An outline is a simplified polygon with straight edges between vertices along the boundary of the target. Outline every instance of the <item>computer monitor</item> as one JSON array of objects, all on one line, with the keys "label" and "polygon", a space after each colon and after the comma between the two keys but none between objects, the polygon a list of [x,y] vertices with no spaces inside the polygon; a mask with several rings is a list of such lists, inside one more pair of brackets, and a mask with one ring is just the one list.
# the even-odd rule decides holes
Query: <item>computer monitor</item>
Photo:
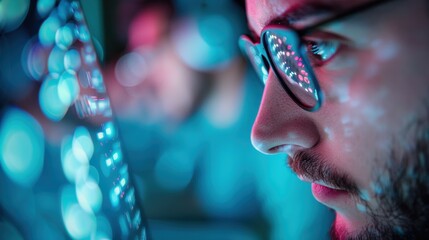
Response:
[{"label": "computer monitor", "polygon": [[139,204],[137,191],[132,182],[126,159],[122,151],[120,137],[112,113],[96,51],[79,0],[2,0],[0,6],[0,148],[0,239],[148,239],[149,235],[142,207]]}]

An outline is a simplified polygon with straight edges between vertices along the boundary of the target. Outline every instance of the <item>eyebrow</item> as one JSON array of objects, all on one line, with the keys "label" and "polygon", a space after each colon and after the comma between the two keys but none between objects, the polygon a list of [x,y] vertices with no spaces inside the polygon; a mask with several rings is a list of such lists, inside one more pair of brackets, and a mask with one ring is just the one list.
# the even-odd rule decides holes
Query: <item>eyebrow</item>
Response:
[{"label": "eyebrow", "polygon": [[[311,3],[306,3],[298,6],[290,8],[283,13],[279,16],[269,20],[263,25],[266,26],[272,24],[281,24],[287,27],[297,30],[299,34],[304,34],[313,30],[330,22],[341,19],[348,16],[358,12],[364,11],[373,7],[381,4],[387,2],[393,2],[394,0],[371,0],[367,2],[347,9],[342,8],[339,2],[329,3],[331,4]],[[319,15],[329,13],[329,16],[324,18],[317,22],[308,25],[298,29],[294,25],[299,21],[303,21],[309,18]],[[252,28],[251,33],[252,40],[259,39],[258,35]],[[294,18],[289,18],[292,16]]]},{"label": "eyebrow", "polygon": [[[338,4],[334,4],[332,3],[328,4],[326,3],[306,2],[301,4],[295,5],[289,8],[282,14],[273,18],[269,19],[265,22],[264,22],[263,26],[274,24],[280,24],[286,26],[284,27],[296,28],[298,24],[306,21],[310,19],[321,15],[328,14],[333,14],[339,11]],[[255,40],[259,39],[259,35],[253,28],[249,26],[251,37]]]},{"label": "eyebrow", "polygon": [[336,13],[334,12],[339,12],[340,8],[337,5],[317,3],[304,3],[306,4],[301,4],[288,9],[281,15],[269,20],[265,24],[265,26],[271,24],[279,23],[281,24],[285,24],[287,27],[296,28],[298,23],[307,21],[307,20],[321,15],[332,14]]}]

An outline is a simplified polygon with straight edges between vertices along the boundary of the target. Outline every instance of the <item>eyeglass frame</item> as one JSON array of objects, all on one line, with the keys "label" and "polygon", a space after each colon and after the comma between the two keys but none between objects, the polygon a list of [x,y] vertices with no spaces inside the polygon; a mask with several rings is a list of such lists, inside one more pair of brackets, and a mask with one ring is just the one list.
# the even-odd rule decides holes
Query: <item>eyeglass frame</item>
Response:
[{"label": "eyeglass frame", "polygon": [[[250,59],[251,55],[244,50],[244,44],[251,43],[253,47],[257,49],[261,56],[256,56],[253,53],[253,58],[259,57],[263,60],[263,56],[267,60],[269,67],[268,74],[270,69],[272,69],[278,81],[289,96],[296,104],[304,110],[311,112],[318,111],[321,107],[323,100],[323,93],[320,87],[319,82],[308,59],[306,47],[303,47],[304,45],[303,37],[313,31],[327,24],[364,12],[387,2],[392,2],[395,0],[381,0],[377,1],[372,1],[329,17],[316,23],[301,29],[296,29],[279,24],[269,24],[262,29],[259,39],[259,42],[254,42],[251,37],[244,35],[240,36],[239,41],[239,45],[247,58]],[[286,85],[285,80],[282,79],[274,66],[276,66],[267,51],[268,47],[265,39],[265,35],[268,30],[279,29],[291,32],[296,36],[297,43],[297,47],[303,59],[305,65],[309,66],[308,69],[308,73],[314,81],[314,87],[317,92],[316,99],[317,101],[314,107],[309,107],[304,104],[298,99],[290,88]]]}]

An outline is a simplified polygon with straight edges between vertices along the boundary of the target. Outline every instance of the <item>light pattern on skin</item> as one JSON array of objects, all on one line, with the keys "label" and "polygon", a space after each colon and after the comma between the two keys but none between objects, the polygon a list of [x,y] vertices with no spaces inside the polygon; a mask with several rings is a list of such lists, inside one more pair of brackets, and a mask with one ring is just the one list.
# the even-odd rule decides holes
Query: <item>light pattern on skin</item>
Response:
[{"label": "light pattern on skin", "polygon": [[397,55],[400,49],[399,48],[398,44],[391,40],[392,41],[386,41],[386,39],[377,39],[371,43],[371,46],[374,50],[376,58],[381,61],[386,61],[392,59],[394,59],[398,57]]},{"label": "light pattern on skin", "polygon": [[327,139],[331,140],[334,139],[333,132],[331,128],[325,127],[324,130],[325,134],[326,132]]},{"label": "light pattern on skin", "polygon": [[361,212],[365,213],[367,210],[366,206],[361,203],[357,203],[356,206],[357,209]]}]

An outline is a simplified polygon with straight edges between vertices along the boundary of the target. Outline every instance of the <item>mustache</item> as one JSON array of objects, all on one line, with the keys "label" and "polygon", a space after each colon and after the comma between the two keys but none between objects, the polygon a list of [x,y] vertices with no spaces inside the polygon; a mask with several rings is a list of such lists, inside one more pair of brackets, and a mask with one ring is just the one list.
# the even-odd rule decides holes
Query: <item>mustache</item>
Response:
[{"label": "mustache", "polygon": [[348,175],[339,172],[335,167],[331,165],[326,161],[319,155],[310,153],[303,151],[299,151],[292,158],[288,158],[288,164],[291,168],[297,175],[302,176],[311,180],[316,181],[322,181],[329,185],[339,189],[347,191],[352,194],[358,194],[359,190],[356,184],[350,179]]}]

